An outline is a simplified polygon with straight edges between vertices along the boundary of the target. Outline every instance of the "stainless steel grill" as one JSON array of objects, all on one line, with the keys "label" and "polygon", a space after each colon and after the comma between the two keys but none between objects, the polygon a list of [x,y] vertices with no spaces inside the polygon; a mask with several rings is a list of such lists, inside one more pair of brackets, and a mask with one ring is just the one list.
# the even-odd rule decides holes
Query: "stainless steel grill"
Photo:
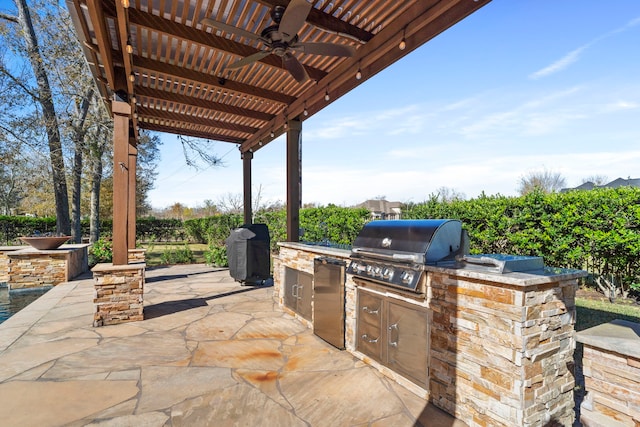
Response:
[{"label": "stainless steel grill", "polygon": [[456,261],[455,256],[464,255],[468,251],[460,221],[448,219],[425,219],[423,220],[395,220],[373,221],[365,225],[353,244],[350,263],[347,272],[358,278],[367,279],[381,284],[415,292],[422,292],[420,285],[424,278],[424,266]]}]

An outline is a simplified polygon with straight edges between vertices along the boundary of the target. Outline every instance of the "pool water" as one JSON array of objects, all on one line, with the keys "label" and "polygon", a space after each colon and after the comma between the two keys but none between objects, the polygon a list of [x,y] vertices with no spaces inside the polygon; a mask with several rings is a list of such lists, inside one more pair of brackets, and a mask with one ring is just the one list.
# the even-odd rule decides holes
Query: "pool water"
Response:
[{"label": "pool water", "polygon": [[45,287],[23,290],[17,290],[9,291],[7,287],[0,284],[0,324],[2,323],[48,291],[52,287]]}]

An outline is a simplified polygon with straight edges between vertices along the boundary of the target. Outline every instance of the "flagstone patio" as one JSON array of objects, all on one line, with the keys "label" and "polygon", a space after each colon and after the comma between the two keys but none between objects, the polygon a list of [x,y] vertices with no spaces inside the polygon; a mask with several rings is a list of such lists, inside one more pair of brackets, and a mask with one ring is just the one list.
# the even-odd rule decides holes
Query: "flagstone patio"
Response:
[{"label": "flagstone patio", "polygon": [[304,325],[280,310],[273,298],[273,288],[241,286],[230,278],[227,270],[217,270],[204,265],[185,265],[150,269],[146,272],[144,321],[93,328],[93,279],[89,276],[56,287],[0,326],[0,418],[4,426],[292,426],[459,426],[465,424],[434,407],[344,351],[339,351],[314,335]]}]

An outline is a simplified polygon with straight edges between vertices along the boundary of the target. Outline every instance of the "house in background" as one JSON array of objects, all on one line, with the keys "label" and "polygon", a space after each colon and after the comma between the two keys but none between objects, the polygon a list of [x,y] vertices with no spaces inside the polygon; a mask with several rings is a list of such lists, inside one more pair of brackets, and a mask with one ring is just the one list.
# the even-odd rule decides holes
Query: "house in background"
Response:
[{"label": "house in background", "polygon": [[565,188],[560,190],[561,192],[565,192],[577,190],[591,190],[597,188],[616,188],[628,186],[640,188],[640,178],[633,179],[629,178],[630,179],[617,178],[617,179],[606,184],[602,185],[597,185],[592,182],[588,181],[576,187],[570,188]]},{"label": "house in background", "polygon": [[356,206],[357,207],[362,207],[368,209],[371,213],[372,220],[383,219],[393,220],[401,218],[401,213],[402,202],[392,202],[382,199],[378,199],[376,200],[368,200]]}]

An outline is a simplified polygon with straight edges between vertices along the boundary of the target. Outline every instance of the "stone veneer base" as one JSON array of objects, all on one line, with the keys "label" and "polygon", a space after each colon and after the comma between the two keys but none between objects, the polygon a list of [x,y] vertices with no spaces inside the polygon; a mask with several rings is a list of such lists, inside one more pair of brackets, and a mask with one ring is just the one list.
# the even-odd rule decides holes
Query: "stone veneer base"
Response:
[{"label": "stone veneer base", "polygon": [[640,324],[621,320],[615,320],[610,323],[599,325],[581,332],[577,334],[577,341],[584,343],[583,362],[586,395],[582,403],[580,420],[582,425],[590,427],[611,427],[626,426],[635,427],[640,426]]},{"label": "stone veneer base", "polygon": [[66,244],[57,249],[47,250],[40,250],[30,247],[0,247],[0,269],[4,269],[4,272],[0,271],[0,281],[4,277],[10,289],[36,288],[46,286],[54,286],[69,281],[88,270],[88,244]]},{"label": "stone veneer base", "polygon": [[94,301],[95,308],[93,326],[96,327],[143,320],[143,298],[146,264],[142,263],[127,265],[115,265],[108,263],[96,265],[92,270],[94,279],[95,296]]}]

